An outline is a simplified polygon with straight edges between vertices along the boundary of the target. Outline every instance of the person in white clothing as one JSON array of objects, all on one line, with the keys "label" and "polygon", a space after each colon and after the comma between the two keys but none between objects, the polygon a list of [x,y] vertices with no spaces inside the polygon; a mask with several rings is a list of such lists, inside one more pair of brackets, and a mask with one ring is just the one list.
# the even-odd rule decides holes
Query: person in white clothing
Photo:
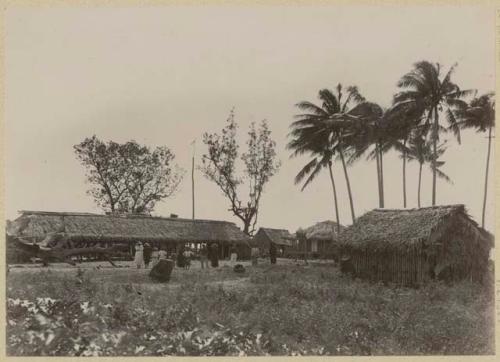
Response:
[{"label": "person in white clothing", "polygon": [[167,258],[167,251],[163,249],[160,249],[158,255],[158,259],[161,260],[166,260]]},{"label": "person in white clothing", "polygon": [[237,260],[237,250],[235,246],[233,244],[230,249],[230,265],[233,267],[235,264]]},{"label": "person in white clothing", "polygon": [[143,246],[141,242],[138,242],[135,247],[135,254],[134,261],[137,268],[137,269],[144,268],[144,250]]}]

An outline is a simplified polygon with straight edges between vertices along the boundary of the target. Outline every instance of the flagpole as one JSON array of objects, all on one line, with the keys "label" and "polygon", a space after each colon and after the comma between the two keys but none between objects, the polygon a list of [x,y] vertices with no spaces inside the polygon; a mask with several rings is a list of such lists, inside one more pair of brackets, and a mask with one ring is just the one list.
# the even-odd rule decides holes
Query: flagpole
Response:
[{"label": "flagpole", "polygon": [[197,140],[194,140],[192,144],[193,145],[192,160],[192,218],[194,221],[195,217],[195,194],[194,175],[194,169],[195,151],[195,141]]}]

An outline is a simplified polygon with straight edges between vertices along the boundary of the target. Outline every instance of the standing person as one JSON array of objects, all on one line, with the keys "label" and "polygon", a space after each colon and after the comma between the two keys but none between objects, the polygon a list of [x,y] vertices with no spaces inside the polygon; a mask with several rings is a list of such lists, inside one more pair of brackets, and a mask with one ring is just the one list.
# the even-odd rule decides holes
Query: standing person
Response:
[{"label": "standing person", "polygon": [[182,249],[179,250],[177,254],[177,267],[182,268],[184,268],[185,267],[184,248],[183,246]]},{"label": "standing person", "polygon": [[276,264],[277,252],[276,246],[272,243],[270,243],[270,258],[271,264]]},{"label": "standing person", "polygon": [[233,243],[230,249],[230,263],[231,267],[235,267],[234,266],[237,260],[237,250],[234,244]]},{"label": "standing person", "polygon": [[259,248],[256,247],[252,247],[251,250],[252,267],[253,266],[257,266],[258,264]]},{"label": "standing person", "polygon": [[218,267],[219,263],[218,262],[218,245],[217,243],[213,243],[210,247],[211,250],[210,251],[211,266],[215,268]]},{"label": "standing person", "polygon": [[163,249],[160,249],[158,253],[158,261],[161,260],[166,260],[167,258],[167,251]]},{"label": "standing person", "polygon": [[149,264],[151,260],[152,252],[153,250],[151,246],[147,241],[144,245],[144,249],[143,254],[144,252],[144,258],[145,268],[148,268]]},{"label": "standing person", "polygon": [[135,247],[135,254],[134,261],[137,268],[138,269],[139,269],[144,267],[144,250],[143,246],[141,242],[138,242]]},{"label": "standing person", "polygon": [[184,258],[184,267],[185,269],[189,269],[190,267],[192,253],[190,249],[191,248],[186,248],[183,254]]},{"label": "standing person", "polygon": [[153,268],[155,264],[156,265],[159,259],[159,251],[157,247],[156,246],[152,248],[154,249],[153,250],[151,256],[151,264]]},{"label": "standing person", "polygon": [[206,245],[203,245],[200,249],[199,254],[201,266],[201,269],[208,268],[208,251]]}]

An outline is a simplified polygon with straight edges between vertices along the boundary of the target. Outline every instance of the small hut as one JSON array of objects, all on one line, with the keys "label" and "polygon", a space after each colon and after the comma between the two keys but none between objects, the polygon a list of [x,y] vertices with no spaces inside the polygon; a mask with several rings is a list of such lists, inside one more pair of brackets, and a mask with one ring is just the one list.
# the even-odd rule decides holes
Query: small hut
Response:
[{"label": "small hut", "polygon": [[[336,258],[337,252],[338,231],[337,222],[326,220],[328,221],[319,222],[307,228],[297,232],[298,238],[298,251],[306,254],[311,257],[318,258]],[[344,230],[344,226],[340,225],[340,231]]]},{"label": "small hut", "polygon": [[219,247],[219,255],[222,259],[228,256],[230,246],[234,244],[240,249],[240,255],[249,255],[249,237],[242,232],[234,223],[224,221],[159,217],[133,214],[111,214],[107,215],[87,213],[31,211],[21,211],[21,216],[9,224],[10,229],[15,231],[16,236],[35,243],[57,243],[62,240],[68,248],[76,248],[97,246],[105,247],[121,245],[132,254],[135,243],[139,241],[149,243],[153,246],[161,247],[170,250],[176,250],[186,244],[192,244],[196,246],[203,243],[217,243]]},{"label": "small hut", "polygon": [[278,255],[283,256],[287,248],[292,247],[295,239],[293,235],[287,230],[283,229],[259,228],[258,232],[254,236],[251,242],[251,247],[258,247],[261,255],[268,255],[272,243],[278,249]]},{"label": "small hut", "polygon": [[375,281],[393,282],[402,285],[410,286],[419,285],[431,279],[454,280],[467,279],[473,281],[482,281],[487,270],[489,253],[493,245],[493,237],[469,217],[463,204],[412,209],[393,210],[387,209],[375,209],[358,218],[355,224],[345,229],[340,236],[340,250],[342,257],[342,267],[358,277]]}]

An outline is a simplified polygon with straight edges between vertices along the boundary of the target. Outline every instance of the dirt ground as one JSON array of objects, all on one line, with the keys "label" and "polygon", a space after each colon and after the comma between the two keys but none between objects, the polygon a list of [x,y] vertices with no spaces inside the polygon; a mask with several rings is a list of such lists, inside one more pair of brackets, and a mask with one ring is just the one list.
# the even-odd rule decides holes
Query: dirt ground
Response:
[{"label": "dirt ground", "polygon": [[[235,289],[244,288],[249,285],[250,276],[259,273],[265,273],[271,266],[269,259],[259,259],[257,267],[252,266],[250,261],[238,261],[237,264],[242,264],[247,271],[243,274],[238,274],[233,272],[230,260],[220,260],[218,268],[201,269],[201,263],[196,260],[192,261],[190,268],[186,269],[175,267],[172,273],[170,283],[160,283],[156,282],[149,277],[150,268],[144,269],[137,269],[133,261],[121,261],[115,262],[117,267],[112,266],[109,262],[101,261],[83,262],[74,266],[66,263],[53,263],[45,267],[40,264],[17,264],[9,266],[9,274],[14,275],[30,273],[37,273],[43,271],[76,273],[78,269],[89,272],[102,283],[130,283],[138,287],[149,289],[177,288],[183,285],[187,282],[203,282],[210,285],[221,286],[227,289]],[[297,264],[304,265],[304,261],[296,261],[282,258],[277,260],[277,265],[292,265]],[[322,261],[309,261],[309,264],[323,264],[328,262]]]}]

